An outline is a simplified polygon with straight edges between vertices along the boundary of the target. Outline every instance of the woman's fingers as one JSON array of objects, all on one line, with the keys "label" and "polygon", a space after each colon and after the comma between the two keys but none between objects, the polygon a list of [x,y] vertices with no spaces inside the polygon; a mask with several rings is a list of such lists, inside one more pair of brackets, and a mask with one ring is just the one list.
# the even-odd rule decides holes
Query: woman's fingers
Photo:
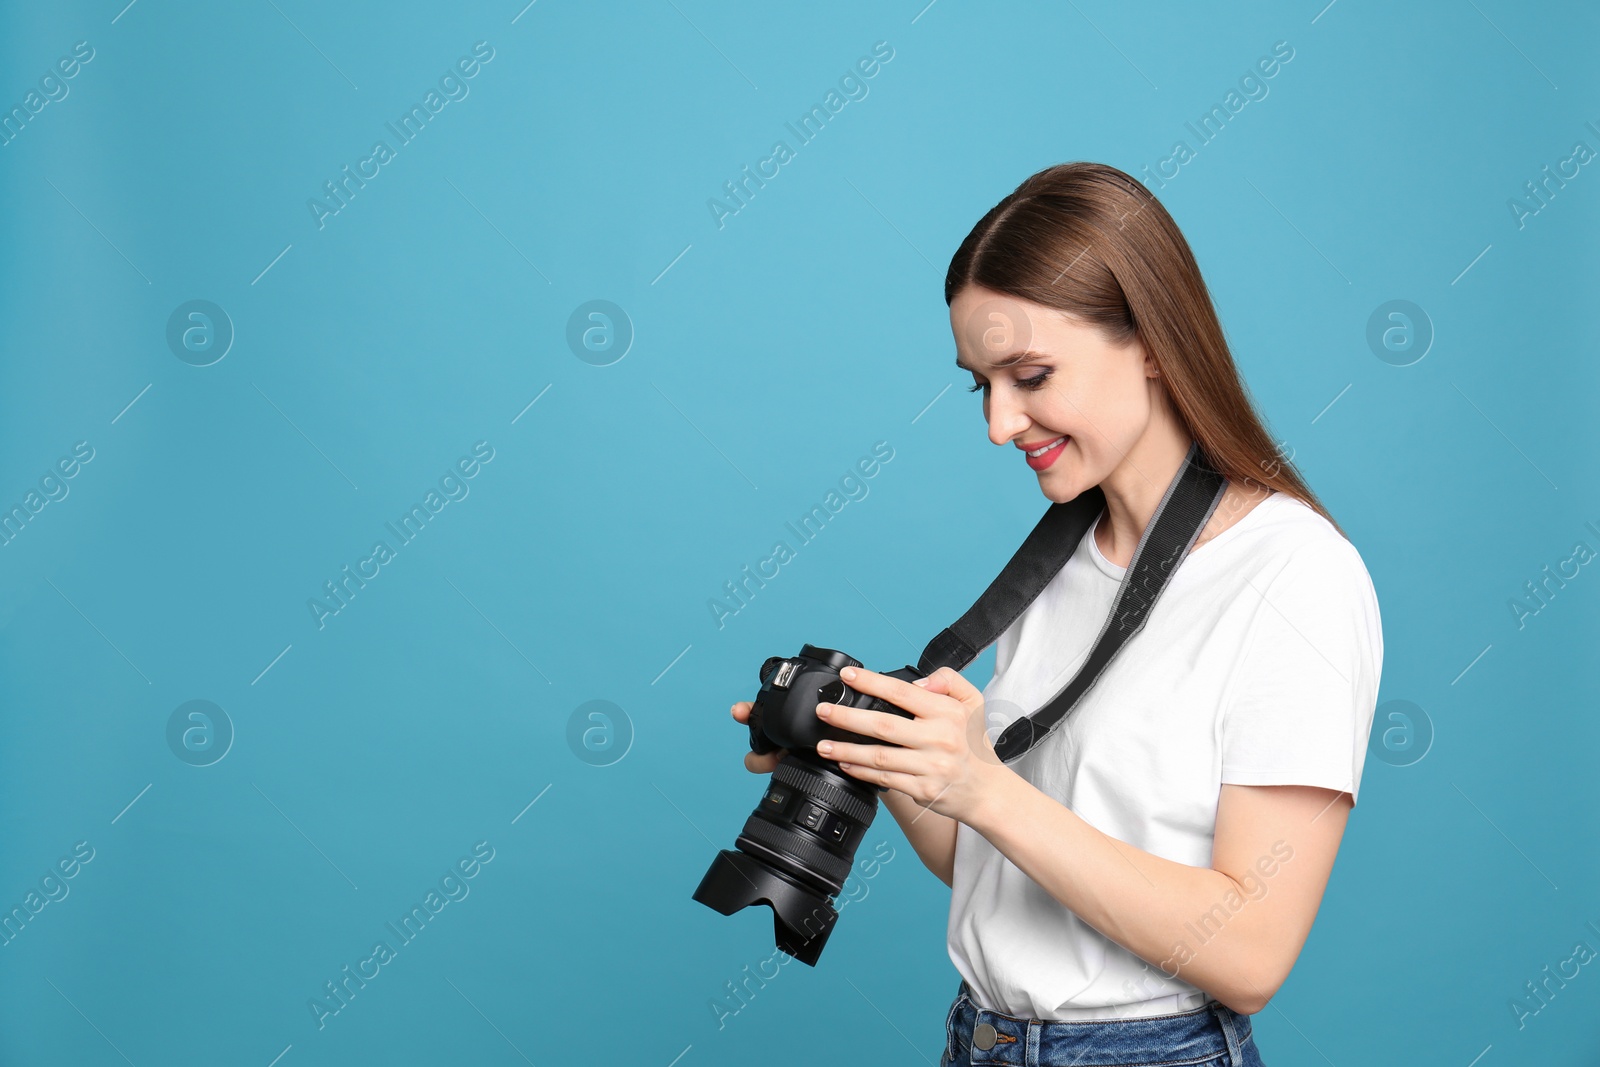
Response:
[{"label": "woman's fingers", "polygon": [[[744,764],[750,772],[760,774],[772,774],[785,751],[781,749],[771,753],[763,754],[748,751],[744,756]],[[730,709],[733,718],[739,723],[747,724],[753,707],[753,702],[746,701],[733,704]]]},{"label": "woman's fingers", "polygon": [[784,755],[786,750],[780,749],[774,752],[766,754],[758,754],[751,752],[745,753],[744,760],[746,768],[753,773],[762,774],[770,774],[774,772],[780,759]]}]

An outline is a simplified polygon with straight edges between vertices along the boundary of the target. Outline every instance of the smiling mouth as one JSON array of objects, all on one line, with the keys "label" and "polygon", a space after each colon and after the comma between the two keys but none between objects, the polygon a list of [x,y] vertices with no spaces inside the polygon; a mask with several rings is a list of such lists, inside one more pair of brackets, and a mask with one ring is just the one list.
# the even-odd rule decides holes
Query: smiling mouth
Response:
[{"label": "smiling mouth", "polygon": [[1036,458],[1053,448],[1062,443],[1067,439],[1067,435],[1062,435],[1045,443],[1036,449],[1026,451],[1026,455],[1031,458]]},{"label": "smiling mouth", "polygon": [[1024,450],[1025,461],[1032,470],[1042,473],[1051,467],[1064,454],[1066,446],[1073,439],[1068,435],[1063,435],[1053,440],[1042,443],[1038,448]]}]

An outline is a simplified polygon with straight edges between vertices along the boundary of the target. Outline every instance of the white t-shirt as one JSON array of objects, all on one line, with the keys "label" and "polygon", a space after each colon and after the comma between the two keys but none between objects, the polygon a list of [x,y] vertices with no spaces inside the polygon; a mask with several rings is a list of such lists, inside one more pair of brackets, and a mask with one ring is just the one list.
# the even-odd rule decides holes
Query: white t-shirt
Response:
[{"label": "white t-shirt", "polygon": [[[1147,619],[1065,721],[1009,767],[1107,835],[1168,860],[1209,868],[1221,784],[1304,784],[1357,793],[1382,670],[1382,638],[1376,594],[1359,552],[1321,515],[1289,494],[1275,491],[1230,527],[1183,558]],[[967,824],[958,824],[948,934],[948,953],[982,1008],[1040,1021],[1140,1017],[1188,1011],[1213,999],[1193,985],[1164,973],[1081,921]],[[1091,528],[1069,561],[997,642],[995,673],[983,692],[990,737],[1017,718],[1035,712],[1076,673],[1104,624],[1124,572],[1101,554]],[[1183,939],[1195,950],[1211,927]],[[1171,973],[1183,959],[1175,942]]]}]

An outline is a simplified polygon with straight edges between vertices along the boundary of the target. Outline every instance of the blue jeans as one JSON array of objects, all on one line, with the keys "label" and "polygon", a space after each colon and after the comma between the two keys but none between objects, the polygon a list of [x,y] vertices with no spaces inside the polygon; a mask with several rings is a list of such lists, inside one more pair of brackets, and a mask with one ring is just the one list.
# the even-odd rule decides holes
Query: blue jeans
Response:
[{"label": "blue jeans", "polygon": [[[977,1008],[964,981],[949,1012],[946,1025],[947,1043],[940,1067],[965,1067],[984,1064],[1003,1064],[1018,1067],[1100,1067],[1153,1064],[1193,1067],[1264,1067],[1251,1035],[1250,1018],[1217,1003],[1187,1012],[1154,1017],[1074,1022],[1028,1020]],[[991,1044],[987,1050],[974,1045],[975,1030],[980,1044]]]}]

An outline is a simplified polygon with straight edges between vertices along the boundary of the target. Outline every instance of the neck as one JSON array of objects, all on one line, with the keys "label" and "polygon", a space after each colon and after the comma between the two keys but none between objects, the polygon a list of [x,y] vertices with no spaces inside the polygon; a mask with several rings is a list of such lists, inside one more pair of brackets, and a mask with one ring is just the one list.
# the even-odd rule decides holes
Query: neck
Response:
[{"label": "neck", "polygon": [[1100,549],[1109,560],[1120,566],[1128,566],[1138,543],[1168,488],[1176,477],[1192,444],[1192,438],[1174,418],[1162,397],[1157,396],[1151,421],[1145,432],[1117,466],[1100,484],[1106,499],[1106,514],[1097,526],[1095,532]]}]

